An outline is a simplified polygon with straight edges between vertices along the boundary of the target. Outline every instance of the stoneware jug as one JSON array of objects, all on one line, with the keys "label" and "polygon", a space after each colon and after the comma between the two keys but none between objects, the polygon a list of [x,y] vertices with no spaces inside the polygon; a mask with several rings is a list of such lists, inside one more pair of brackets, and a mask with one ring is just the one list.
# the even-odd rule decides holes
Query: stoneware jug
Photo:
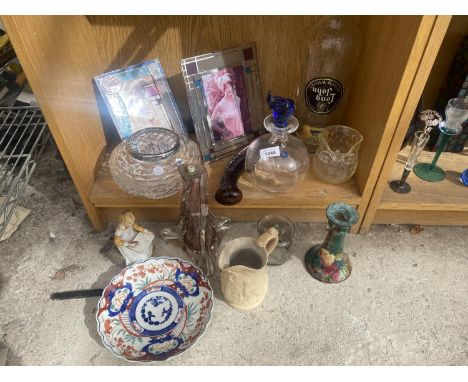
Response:
[{"label": "stoneware jug", "polygon": [[278,231],[272,227],[256,239],[251,237],[241,237],[227,242],[220,254],[219,261],[219,265],[221,272],[221,288],[226,301],[231,306],[240,310],[249,310],[254,308],[261,304],[265,296],[268,289],[268,276],[266,268],[268,257],[274,250],[278,242]]}]

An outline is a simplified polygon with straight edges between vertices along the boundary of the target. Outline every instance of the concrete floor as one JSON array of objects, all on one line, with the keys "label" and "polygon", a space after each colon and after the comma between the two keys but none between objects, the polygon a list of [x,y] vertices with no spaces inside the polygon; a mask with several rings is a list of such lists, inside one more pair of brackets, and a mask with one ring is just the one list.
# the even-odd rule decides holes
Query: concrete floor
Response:
[{"label": "concrete floor", "polygon": [[[408,226],[375,226],[369,235],[349,235],[345,248],[353,261],[353,272],[348,280],[338,285],[325,285],[311,278],[303,267],[302,259],[307,247],[322,241],[326,232],[325,224],[298,224],[291,260],[279,267],[269,267],[270,287],[267,297],[259,308],[249,312],[236,311],[224,303],[216,280],[212,282],[215,298],[212,319],[207,331],[195,346],[176,358],[156,365],[468,365],[468,257],[466,241],[468,227],[426,227],[420,234],[412,235]],[[49,293],[56,291],[105,286],[123,265],[121,257],[111,243],[113,227],[101,233],[96,233],[91,226],[72,183],[62,162],[56,159],[54,150],[50,148],[44,154],[29,186],[23,205],[33,211],[11,238],[0,244],[1,262],[0,277],[0,347],[8,348],[7,365],[124,365],[129,363],[115,357],[102,344],[96,330],[95,317],[97,298],[62,301],[49,301]],[[251,235],[255,230],[255,223],[243,223],[232,226],[227,238]],[[179,248],[157,240],[157,253],[165,256],[186,257]],[[155,233],[167,224],[147,224]],[[51,232],[55,234],[55,240],[49,237]]]}]

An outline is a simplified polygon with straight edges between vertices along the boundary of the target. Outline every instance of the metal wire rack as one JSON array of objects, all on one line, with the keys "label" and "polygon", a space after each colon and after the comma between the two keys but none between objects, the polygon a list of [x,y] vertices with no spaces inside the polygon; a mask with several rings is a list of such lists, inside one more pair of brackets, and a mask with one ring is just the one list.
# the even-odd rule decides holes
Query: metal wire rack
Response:
[{"label": "metal wire rack", "polygon": [[35,107],[0,107],[0,238],[1,238],[15,209],[22,197],[26,186],[36,166],[36,160],[46,145],[48,141],[50,133],[47,127],[47,124],[39,108]]}]

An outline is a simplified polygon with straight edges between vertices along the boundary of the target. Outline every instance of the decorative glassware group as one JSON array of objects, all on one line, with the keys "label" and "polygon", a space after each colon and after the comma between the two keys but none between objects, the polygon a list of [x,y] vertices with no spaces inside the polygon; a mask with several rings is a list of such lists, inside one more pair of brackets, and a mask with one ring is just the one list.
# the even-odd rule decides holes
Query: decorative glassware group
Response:
[{"label": "decorative glassware group", "polygon": [[[264,126],[271,133],[260,136],[247,147],[245,162],[245,169],[254,184],[265,192],[286,193],[295,190],[305,177],[309,167],[309,155],[306,147],[302,141],[291,135],[299,127],[299,122],[292,114],[294,110],[294,101],[273,95],[269,91],[267,99],[268,104],[273,113],[265,118]],[[319,137],[319,145],[314,155],[313,166],[316,175],[325,182],[337,184],[345,182],[352,177],[358,166],[358,152],[363,138],[361,134],[350,127],[339,125],[325,127]]]},{"label": "decorative glassware group", "polygon": [[431,163],[419,163],[414,167],[414,171],[417,176],[426,181],[433,182],[443,181],[446,177],[445,171],[436,164],[442,152],[445,148],[450,137],[454,135],[459,135],[462,131],[462,123],[468,119],[468,100],[461,98],[455,98],[450,100],[449,100],[445,110],[446,118],[445,122],[441,122],[439,125],[439,129],[442,135],[442,137],[437,151]]},{"label": "decorative glassware group", "polygon": [[[129,194],[150,198],[162,198],[170,196],[182,190],[179,222],[175,225],[162,230],[161,235],[165,240],[178,239],[183,242],[187,252],[206,274],[213,275],[215,271],[215,258],[219,245],[220,233],[230,226],[230,219],[216,216],[208,208],[208,178],[206,169],[201,165],[200,153],[195,143],[185,136],[164,128],[153,127],[140,130],[121,142],[112,152],[110,160],[110,172],[117,185]],[[298,128],[300,122],[292,115],[296,107],[291,99],[274,96],[269,92],[266,100],[273,113],[264,119],[264,126],[270,132],[257,138],[229,162],[221,187],[216,194],[216,200],[233,205],[242,199],[242,194],[235,184],[244,166],[252,182],[264,192],[285,193],[294,191],[305,177],[309,168],[309,154],[303,142],[291,134]],[[357,169],[359,148],[363,139],[362,135],[350,127],[336,125],[325,128],[319,138],[319,145],[314,158],[314,170],[319,178],[328,183],[343,183],[351,177]],[[335,267],[344,262],[338,269],[342,276],[339,280],[334,276],[326,282],[341,282],[348,276],[349,260],[336,249],[343,248],[337,241],[357,219],[357,213],[353,207],[341,203],[338,207],[330,207],[326,215],[337,233],[329,237],[318,254],[330,249],[329,245],[333,246],[333,254],[336,258]],[[278,243],[267,259],[269,265],[281,265],[288,259],[295,228],[291,220],[287,216],[275,214],[263,217],[257,224],[260,236],[273,229],[278,232]],[[318,260],[311,260],[310,255],[308,261],[316,268]]]},{"label": "decorative glassware group", "polygon": [[[445,171],[436,164],[450,137],[461,133],[463,123],[468,117],[468,101],[461,98],[456,98],[448,101],[445,111],[446,117],[445,122],[437,111],[430,110],[426,110],[420,113],[419,118],[423,121],[425,125],[424,129],[415,133],[409,154],[400,180],[393,180],[389,185],[392,190],[397,193],[404,194],[411,192],[411,187],[406,181],[412,170],[420,178],[425,181],[432,182],[438,182],[443,180],[447,177]],[[425,147],[430,137],[431,130],[437,126],[442,134],[440,143],[436,153],[431,163],[416,163],[418,157]]]},{"label": "decorative glassware group", "polygon": [[406,181],[408,177],[415,165],[418,157],[423,150],[430,138],[430,134],[433,127],[438,126],[442,121],[440,114],[432,110],[426,110],[419,113],[419,118],[423,121],[425,125],[424,129],[415,133],[408,157],[400,180],[395,180],[390,183],[390,187],[395,193],[405,194],[411,192],[411,187]]}]

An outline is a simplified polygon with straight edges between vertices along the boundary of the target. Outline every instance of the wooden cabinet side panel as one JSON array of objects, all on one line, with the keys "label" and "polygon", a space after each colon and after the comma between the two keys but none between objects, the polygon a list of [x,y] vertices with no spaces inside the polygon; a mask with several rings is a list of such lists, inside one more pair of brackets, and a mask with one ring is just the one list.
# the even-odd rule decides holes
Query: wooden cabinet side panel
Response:
[{"label": "wooden cabinet side panel", "polygon": [[95,167],[99,157],[105,145],[104,137],[92,84],[92,76],[101,73],[105,66],[101,65],[97,47],[86,18],[81,16],[3,16],[2,20],[27,77],[48,123],[49,127],[90,218],[95,228],[102,228],[102,222],[98,212],[90,202],[88,196],[93,184]]},{"label": "wooden cabinet side panel", "polygon": [[453,62],[454,57],[458,50],[463,39],[468,33],[468,15],[457,15],[452,17],[448,28],[434,64],[424,89],[423,95],[424,107],[425,109],[434,107],[438,96],[444,84],[447,75]]},{"label": "wooden cabinet side panel", "polygon": [[[364,138],[360,149],[358,166],[355,177],[362,196],[362,201],[359,207],[360,217],[364,216],[399,118],[417,69],[435,19],[435,16],[369,16],[363,26],[363,45],[357,70],[345,116],[345,123],[361,132]],[[354,227],[354,231],[358,230],[360,222]]]}]

